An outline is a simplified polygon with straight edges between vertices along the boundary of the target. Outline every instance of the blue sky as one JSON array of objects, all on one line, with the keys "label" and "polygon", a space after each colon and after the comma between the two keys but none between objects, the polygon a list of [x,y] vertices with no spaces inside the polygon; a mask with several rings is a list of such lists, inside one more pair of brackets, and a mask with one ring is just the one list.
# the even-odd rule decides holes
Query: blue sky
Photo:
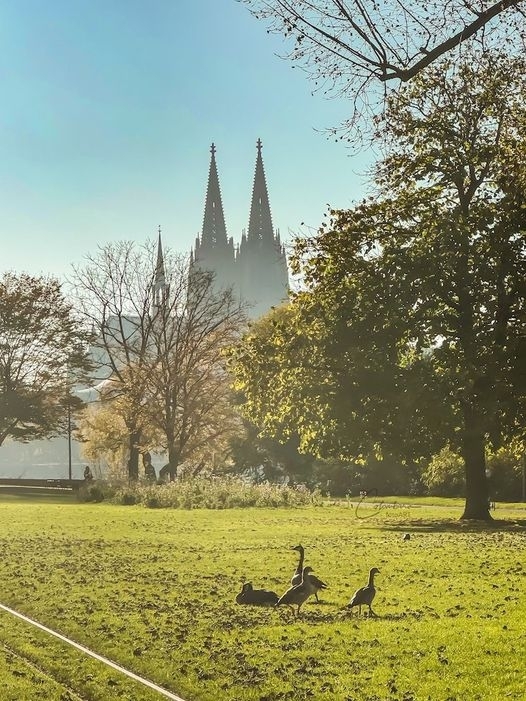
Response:
[{"label": "blue sky", "polygon": [[364,195],[365,174],[373,158],[367,154],[353,156],[342,144],[331,141],[323,131],[346,117],[346,101],[328,100],[314,93],[303,72],[275,55],[285,50],[281,38],[267,34],[265,25],[251,16],[243,4],[230,0],[0,0],[0,83],[3,91],[0,112],[0,228],[2,244],[2,269],[66,276],[84,257],[109,241],[132,240],[142,242],[155,236],[160,224],[165,244],[178,251],[188,251],[201,228],[211,142],[217,145],[217,160],[228,233],[238,242],[242,228],[247,227],[258,136],[263,140],[263,154],[274,224],[286,242],[305,225],[317,228],[328,206],[347,207]]}]

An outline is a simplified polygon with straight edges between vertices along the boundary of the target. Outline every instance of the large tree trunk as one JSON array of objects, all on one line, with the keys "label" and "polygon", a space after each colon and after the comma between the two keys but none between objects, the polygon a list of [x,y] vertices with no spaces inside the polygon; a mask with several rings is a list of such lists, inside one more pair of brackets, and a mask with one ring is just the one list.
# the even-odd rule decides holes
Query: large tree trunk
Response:
[{"label": "large tree trunk", "polygon": [[170,481],[174,481],[177,476],[177,469],[179,462],[179,453],[170,445],[168,451],[169,464],[168,472]]},{"label": "large tree trunk", "polygon": [[141,435],[140,431],[136,430],[131,432],[129,436],[129,449],[128,472],[128,477],[130,481],[137,481],[139,477],[139,450],[138,446]]},{"label": "large tree trunk", "polygon": [[461,519],[493,521],[489,509],[489,496],[487,479],[486,475],[485,444],[484,434],[481,429],[481,423],[478,419],[475,411],[470,407],[464,411],[465,424],[462,450],[465,466],[466,488],[466,503]]},{"label": "large tree trunk", "polygon": [[169,462],[160,469],[159,478],[161,482],[174,481],[177,477],[177,469],[179,462],[179,454],[174,447],[169,445],[168,448],[168,456]]}]

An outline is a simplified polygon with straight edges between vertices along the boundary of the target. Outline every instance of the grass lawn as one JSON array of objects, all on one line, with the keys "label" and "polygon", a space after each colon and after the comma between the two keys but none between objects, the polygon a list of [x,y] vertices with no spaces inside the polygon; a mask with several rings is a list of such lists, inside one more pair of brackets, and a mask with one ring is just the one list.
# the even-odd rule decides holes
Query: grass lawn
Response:
[{"label": "grass lawn", "polygon": [[[457,521],[462,508],[447,501],[441,506],[402,501],[407,506],[362,507],[361,511],[344,505],[292,509],[198,510],[148,510],[141,507],[77,503],[68,499],[31,499],[0,494],[0,602],[67,636],[190,701],[302,701],[498,701],[526,699],[526,612],[525,511],[518,506],[508,510],[499,506],[493,516],[507,520],[487,529]],[[0,610],[0,697],[3,701],[154,700],[160,695]],[[258,609],[234,604],[244,579],[281,594],[288,587],[298,554],[289,547],[300,542],[306,547],[306,561],[329,586],[319,604],[310,598],[297,620],[287,609]],[[380,568],[374,605],[378,618],[352,616],[344,607],[357,587],[364,585],[371,566]]]}]

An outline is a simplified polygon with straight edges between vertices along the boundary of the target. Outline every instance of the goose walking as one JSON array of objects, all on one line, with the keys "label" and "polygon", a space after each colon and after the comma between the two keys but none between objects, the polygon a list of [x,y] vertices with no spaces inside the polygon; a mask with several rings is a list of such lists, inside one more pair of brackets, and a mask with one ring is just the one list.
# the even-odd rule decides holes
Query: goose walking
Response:
[{"label": "goose walking", "polygon": [[359,606],[359,615],[361,615],[361,609],[362,605],[367,605],[369,608],[369,614],[375,616],[376,616],[371,606],[376,593],[374,585],[374,579],[375,575],[380,573],[380,569],[373,567],[369,573],[369,579],[367,585],[358,589],[353,595],[347,607],[352,611],[352,607]]},{"label": "goose walking", "polygon": [[236,597],[236,603],[240,604],[260,606],[273,606],[277,604],[279,597],[275,592],[262,589],[254,590],[251,582],[245,582],[240,593]]},{"label": "goose walking", "polygon": [[[298,617],[301,607],[313,592],[312,586],[308,583],[308,576],[312,569],[312,568],[308,566],[303,568],[301,582],[298,584],[290,587],[279,599],[275,606],[287,605]],[[297,611],[294,611],[294,605],[297,605]]]}]

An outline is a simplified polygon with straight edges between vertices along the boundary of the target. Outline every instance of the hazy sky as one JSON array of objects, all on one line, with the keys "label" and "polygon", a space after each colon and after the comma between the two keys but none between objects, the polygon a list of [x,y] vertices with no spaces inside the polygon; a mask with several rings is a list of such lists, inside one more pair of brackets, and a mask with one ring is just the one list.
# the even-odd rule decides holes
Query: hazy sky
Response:
[{"label": "hazy sky", "polygon": [[329,140],[323,129],[337,124],[346,116],[346,103],[311,94],[313,86],[301,71],[275,55],[284,49],[281,38],[267,34],[265,25],[251,16],[245,6],[233,0],[0,0],[0,220],[2,269],[66,275],[87,254],[106,242],[129,239],[141,242],[153,237],[161,224],[165,244],[178,251],[189,251],[202,223],[211,144],[214,140],[228,232],[237,242],[248,221],[258,136],[261,140],[274,225],[288,241],[303,223],[317,228],[329,204],[345,208],[363,195],[364,174],[368,165],[367,155],[352,156],[342,144]]}]

